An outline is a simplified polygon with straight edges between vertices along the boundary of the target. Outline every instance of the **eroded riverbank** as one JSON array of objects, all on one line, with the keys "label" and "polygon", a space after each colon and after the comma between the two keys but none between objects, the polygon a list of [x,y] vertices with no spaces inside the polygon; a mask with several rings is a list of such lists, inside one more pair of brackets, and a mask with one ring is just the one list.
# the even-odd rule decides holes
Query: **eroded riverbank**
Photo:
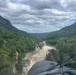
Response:
[{"label": "eroded riverbank", "polygon": [[56,50],[56,48],[52,46],[49,46],[45,44],[44,45],[41,50],[40,48],[39,48],[34,51],[27,54],[23,61],[24,61],[23,72],[22,70],[22,75],[27,75],[28,72],[33,65],[34,64],[39,61],[44,60],[45,60],[46,56],[49,52],[49,50]]}]

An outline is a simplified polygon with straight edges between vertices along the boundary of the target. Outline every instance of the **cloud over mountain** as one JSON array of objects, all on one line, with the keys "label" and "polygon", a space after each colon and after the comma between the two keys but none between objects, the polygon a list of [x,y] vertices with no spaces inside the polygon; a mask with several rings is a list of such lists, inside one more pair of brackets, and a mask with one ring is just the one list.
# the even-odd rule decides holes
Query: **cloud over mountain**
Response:
[{"label": "cloud over mountain", "polygon": [[74,22],[75,20],[73,22],[73,19],[76,19],[76,0],[0,0],[0,15],[1,15],[6,18],[10,20],[14,26],[22,30],[29,32],[48,32],[60,29],[61,28]]}]

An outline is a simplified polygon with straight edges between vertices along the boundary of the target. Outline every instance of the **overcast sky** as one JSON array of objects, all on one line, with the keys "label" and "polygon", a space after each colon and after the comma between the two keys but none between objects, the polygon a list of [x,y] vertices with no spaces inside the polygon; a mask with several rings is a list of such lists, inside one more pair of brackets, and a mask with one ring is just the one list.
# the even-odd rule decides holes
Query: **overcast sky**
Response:
[{"label": "overcast sky", "polygon": [[17,28],[30,33],[38,33],[49,32],[58,30],[63,27],[70,25],[76,21],[76,0],[0,0],[0,15],[9,20],[10,20],[13,26],[17,27]]}]

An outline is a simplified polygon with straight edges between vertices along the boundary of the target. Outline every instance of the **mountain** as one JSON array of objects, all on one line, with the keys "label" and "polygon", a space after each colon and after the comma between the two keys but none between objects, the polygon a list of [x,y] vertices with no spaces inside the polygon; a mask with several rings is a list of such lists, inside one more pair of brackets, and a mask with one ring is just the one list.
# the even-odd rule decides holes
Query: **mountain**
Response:
[{"label": "mountain", "polygon": [[13,67],[15,67],[17,71],[17,73],[21,73],[23,64],[22,61],[22,60],[26,54],[27,53],[33,50],[35,50],[36,45],[37,43],[35,42],[37,42],[35,38],[27,33],[27,32],[22,31],[17,29],[18,28],[13,27],[10,21],[0,16],[0,75],[13,75]]},{"label": "mountain", "polygon": [[57,31],[51,32],[46,34],[42,34],[41,38],[44,40],[48,40],[53,39],[51,40],[56,39],[58,38],[59,40],[59,38],[68,37],[74,37],[72,36],[76,37],[76,21],[75,23],[69,26],[63,28]]},{"label": "mountain", "polygon": [[21,34],[26,35],[27,35],[29,34],[25,32],[18,29],[13,26],[12,25],[10,21],[0,16],[0,27],[3,27],[9,30],[9,31],[21,33],[19,34],[23,35]]},{"label": "mountain", "polygon": [[48,34],[48,32],[46,33],[29,33],[32,35],[38,37]]},{"label": "mountain", "polygon": [[63,28],[56,33],[56,34],[60,34],[59,35],[64,37],[65,35],[65,37],[72,36],[72,35],[75,36],[76,30],[76,21],[75,23],[69,26]]}]

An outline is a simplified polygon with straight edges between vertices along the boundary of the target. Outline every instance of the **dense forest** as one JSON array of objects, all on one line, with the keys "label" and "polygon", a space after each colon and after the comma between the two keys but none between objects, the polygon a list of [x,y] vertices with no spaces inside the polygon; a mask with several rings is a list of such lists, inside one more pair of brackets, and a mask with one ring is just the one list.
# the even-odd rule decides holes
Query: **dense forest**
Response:
[{"label": "dense forest", "polygon": [[[23,63],[22,62],[23,57],[24,59],[25,54],[33,50],[35,50],[35,49],[37,42],[35,38],[27,33],[19,30],[12,26],[10,21],[6,19],[4,19],[4,18],[0,16],[0,75],[13,75],[13,67],[16,66],[17,71],[19,74],[22,70]],[[16,54],[17,52],[18,56]]]},{"label": "dense forest", "polygon": [[[67,59],[71,56],[76,52],[76,23],[75,23],[71,25],[63,28],[61,30],[53,32],[47,34],[43,34],[43,36],[41,36],[42,40],[44,40],[48,43],[47,44],[55,45],[54,46],[58,49],[54,51],[53,50],[47,55],[46,59],[49,60],[57,61],[58,62],[63,61]],[[68,65],[68,66],[73,68],[76,69],[76,65],[75,67],[76,63],[76,56],[74,56],[71,60],[67,61],[69,62],[65,64]]]}]

